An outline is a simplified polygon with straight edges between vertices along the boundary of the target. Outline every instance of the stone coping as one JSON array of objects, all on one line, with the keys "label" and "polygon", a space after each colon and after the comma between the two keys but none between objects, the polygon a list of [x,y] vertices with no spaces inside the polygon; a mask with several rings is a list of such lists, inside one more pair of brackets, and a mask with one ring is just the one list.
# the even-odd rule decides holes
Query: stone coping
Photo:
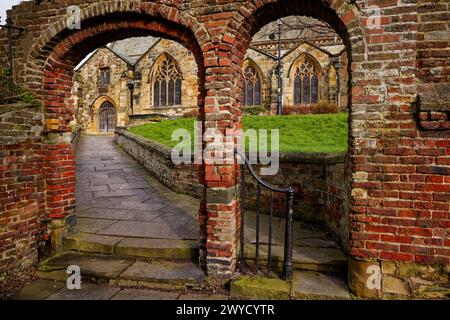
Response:
[{"label": "stone coping", "polygon": [[[306,152],[281,152],[280,155],[280,161],[284,162],[297,163],[321,163],[325,164],[344,163],[346,159],[347,152],[322,153]],[[147,148],[152,149],[157,152],[161,154],[165,158],[170,160],[172,149],[167,146],[153,141],[146,138],[141,137],[130,132],[124,127],[116,128],[115,134],[123,136],[133,140],[140,145]]]},{"label": "stone coping", "polygon": [[146,148],[152,149],[153,150],[157,152],[166,159],[171,159],[171,148],[168,147],[164,145],[141,137],[130,132],[124,128],[116,128],[115,133],[115,134],[120,136],[124,136],[134,141],[138,144]]},{"label": "stone coping", "polygon": [[0,116],[7,113],[20,111],[20,110],[32,108],[37,108],[31,104],[27,103],[19,102],[20,103],[4,104],[0,104]]}]

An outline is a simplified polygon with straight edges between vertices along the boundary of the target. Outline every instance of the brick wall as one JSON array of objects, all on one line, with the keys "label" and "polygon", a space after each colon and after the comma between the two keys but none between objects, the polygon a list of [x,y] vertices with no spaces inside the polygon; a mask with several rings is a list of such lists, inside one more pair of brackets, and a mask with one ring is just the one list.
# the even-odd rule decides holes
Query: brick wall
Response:
[{"label": "brick wall", "polygon": [[[371,0],[333,0],[193,1],[152,1],[120,0],[114,1],[71,0],[46,2],[38,5],[28,1],[16,6],[10,14],[16,24],[27,29],[25,33],[14,32],[16,78],[43,97],[48,135],[54,143],[46,147],[49,166],[59,167],[59,176],[47,177],[47,186],[64,191],[59,195],[47,193],[46,203],[51,218],[61,218],[74,213],[72,180],[66,177],[73,174],[72,149],[64,135],[70,131],[69,125],[74,113],[73,102],[67,96],[72,86],[73,67],[92,50],[109,42],[133,36],[152,35],[178,41],[192,51],[198,65],[199,85],[198,105],[205,128],[237,129],[241,127],[242,114],[241,110],[242,90],[241,66],[253,35],[265,25],[281,17],[295,14],[315,17],[328,23],[335,29],[348,50],[350,123],[349,130],[350,153],[349,160],[350,194],[349,221],[350,235],[349,252],[356,262],[350,269],[351,289],[366,296],[378,295],[379,291],[362,292],[357,288],[364,287],[369,274],[362,272],[366,263],[378,265],[387,262],[424,266],[432,265],[444,268],[450,264],[449,212],[450,176],[450,132],[447,127],[450,97],[449,60],[450,44],[448,18],[450,10],[448,0]],[[239,178],[238,166],[216,164],[204,172],[205,197],[200,209],[201,249],[210,273],[229,277],[235,270],[239,229],[239,200],[236,189]],[[66,28],[66,7],[70,4],[81,5],[83,31]],[[371,29],[367,14],[368,4],[380,7],[380,26]],[[0,30],[0,62],[5,66],[7,42],[5,30]],[[66,157],[63,162],[53,157]],[[52,139],[62,135],[62,141]]]},{"label": "brick wall", "polygon": [[42,166],[44,159],[44,153],[42,137],[43,125],[43,113],[34,107],[22,104],[0,105],[0,299],[8,297],[21,288],[22,285],[33,277],[33,266],[38,260],[38,242],[42,239],[45,229],[43,223],[45,217],[44,184],[44,175],[42,171]]},{"label": "brick wall", "polygon": [[165,185],[176,192],[191,195],[200,199],[204,188],[199,181],[198,165],[175,165],[171,159],[171,149],[165,146],[142,138],[118,127],[115,133],[115,140],[118,145],[147,169],[149,173]]},{"label": "brick wall", "polygon": [[[295,189],[294,219],[312,223],[333,233],[344,249],[348,251],[348,189],[346,189],[345,154],[322,154],[294,153],[292,154],[282,154],[280,160],[280,167],[278,173],[273,176],[261,176],[264,181],[280,187],[291,186]],[[146,168],[156,179],[176,192],[202,198],[203,188],[199,181],[198,165],[174,165],[171,159],[171,149],[166,146],[142,138],[123,129],[117,129],[115,135],[116,143]],[[245,172],[245,189],[244,208],[250,210],[256,210],[256,180],[251,176],[250,172],[246,167]],[[284,194],[274,193],[274,216],[285,217],[286,200]],[[268,214],[270,210],[270,193],[262,188],[261,201],[261,212]],[[259,175],[261,166],[256,164],[255,169]]]}]

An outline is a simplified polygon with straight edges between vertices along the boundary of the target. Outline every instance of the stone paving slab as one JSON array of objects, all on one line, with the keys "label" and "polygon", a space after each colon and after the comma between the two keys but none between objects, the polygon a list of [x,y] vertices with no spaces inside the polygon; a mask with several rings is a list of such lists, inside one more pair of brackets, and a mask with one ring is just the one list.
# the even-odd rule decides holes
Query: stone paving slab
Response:
[{"label": "stone paving slab", "polygon": [[209,300],[227,300],[230,298],[226,295],[217,294],[219,295],[196,294],[191,293],[189,294],[183,294],[179,296],[177,300],[183,300],[187,301],[194,300],[204,300],[202,301]]},{"label": "stone paving slab", "polygon": [[38,267],[40,271],[51,271],[61,269],[65,269],[71,265],[76,265],[80,267],[82,275],[113,279],[118,277],[121,273],[135,262],[135,260],[131,258],[110,256],[103,256],[82,254],[70,253],[65,253],[65,254],[51,258],[41,263]]},{"label": "stone paving slab", "polygon": [[14,300],[42,300],[46,298],[55,292],[63,287],[66,283],[50,280],[38,279],[23,288],[19,294],[14,297]]},{"label": "stone paving slab", "polygon": [[100,231],[96,234],[111,235],[127,237],[155,238],[166,239],[197,239],[197,237],[193,238],[192,231],[192,226],[191,228],[184,226],[179,228],[175,228],[165,223],[140,222],[134,221],[119,221]]},{"label": "stone paving slab", "polygon": [[152,221],[163,214],[163,213],[156,211],[149,211],[133,210],[133,211],[125,209],[96,208],[89,208],[87,209],[77,210],[77,217],[81,218],[104,219],[113,220],[144,221],[148,222]]},{"label": "stone paving slab", "polygon": [[172,284],[182,284],[184,285],[188,283],[192,285],[197,285],[203,282],[205,278],[203,271],[194,262],[176,261],[158,261],[147,262],[137,261],[119,276],[123,279],[143,281],[156,282]]},{"label": "stone paving slab", "polygon": [[124,238],[120,237],[110,236],[105,236],[93,234],[85,233],[78,233],[65,237],[64,242],[64,248],[67,250],[74,250],[95,253],[114,254],[116,245]]},{"label": "stone paving slab", "polygon": [[79,217],[78,216],[75,228],[78,232],[92,233],[96,233],[103,229],[104,229],[113,224],[117,221],[114,220],[98,219],[85,218]]},{"label": "stone paving slab", "polygon": [[180,294],[176,292],[170,292],[160,291],[148,289],[124,289],[120,291],[114,296],[113,296],[111,300],[176,300]]},{"label": "stone paving slab", "polygon": [[126,256],[133,256],[170,259],[184,259],[188,260],[190,259],[194,260],[198,255],[197,246],[197,241],[192,240],[174,240],[164,239],[126,238],[116,245],[116,254]]},{"label": "stone paving slab", "polygon": [[338,277],[322,273],[305,271],[294,271],[294,276],[292,284],[292,295],[296,298],[313,298],[332,299],[330,298],[339,299],[350,299],[350,297],[347,286],[344,280]]},{"label": "stone paving slab", "polygon": [[[295,245],[293,248],[293,264],[295,268],[301,268],[306,270],[336,272],[344,272],[347,265],[347,261],[346,257],[340,249],[334,248],[301,247]],[[284,255],[284,246],[272,246],[272,259],[275,267],[281,267]],[[246,244],[244,248],[244,255],[246,259],[254,260],[256,249],[254,245]],[[260,245],[260,263],[266,266],[267,260],[268,246],[264,245]]]},{"label": "stone paving slab", "polygon": [[81,289],[77,290],[71,290],[66,287],[63,288],[57,292],[49,296],[46,300],[107,300],[111,298],[118,292],[119,292],[120,288],[101,286],[93,284],[89,284],[81,283]]}]

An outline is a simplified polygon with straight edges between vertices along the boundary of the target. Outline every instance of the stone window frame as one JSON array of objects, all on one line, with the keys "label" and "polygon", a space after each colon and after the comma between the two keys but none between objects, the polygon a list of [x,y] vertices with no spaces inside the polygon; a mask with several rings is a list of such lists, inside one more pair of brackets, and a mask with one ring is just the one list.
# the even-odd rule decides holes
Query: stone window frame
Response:
[{"label": "stone window frame", "polygon": [[111,83],[111,71],[110,67],[99,67],[99,87],[106,87],[110,85]]},{"label": "stone window frame", "polygon": [[179,67],[177,60],[168,53],[163,53],[158,58],[152,67],[150,87],[152,106],[158,108],[180,106],[182,103],[182,73]]},{"label": "stone window frame", "polygon": [[[320,65],[314,57],[308,54],[304,53],[297,58],[293,64],[291,78],[293,85],[293,100],[295,105],[313,105],[319,103],[321,96],[321,89],[320,87],[322,74]],[[308,91],[308,95],[304,95],[305,91]],[[310,85],[307,88],[306,84]],[[304,81],[306,77],[307,82]],[[316,90],[313,90],[315,86]]]},{"label": "stone window frame", "polygon": [[[261,106],[263,103],[263,78],[260,69],[256,63],[250,59],[246,59],[243,64],[242,71],[243,75],[242,100],[242,106],[247,107]],[[249,88],[251,88],[252,98],[250,104],[248,98]]]}]

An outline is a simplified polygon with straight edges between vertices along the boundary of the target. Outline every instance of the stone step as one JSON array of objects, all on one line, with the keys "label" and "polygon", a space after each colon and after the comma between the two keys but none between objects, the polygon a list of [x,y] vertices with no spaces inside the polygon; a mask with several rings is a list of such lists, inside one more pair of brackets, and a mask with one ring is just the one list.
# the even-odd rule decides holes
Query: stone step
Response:
[{"label": "stone step", "polygon": [[292,281],[284,281],[278,278],[269,278],[261,276],[240,276],[232,280],[230,286],[230,296],[236,298],[245,298],[268,299],[278,300],[299,299],[313,299],[317,300],[326,299],[349,300],[350,296],[345,280],[339,276],[319,272],[309,271],[295,271],[294,276]]},{"label": "stone step", "polygon": [[[327,247],[293,246],[293,268],[296,270],[315,271],[331,273],[346,274],[347,270],[347,258],[343,252],[339,248]],[[281,271],[284,257],[284,246],[274,245],[276,246],[272,246],[272,269]],[[256,247],[252,244],[246,244],[244,248],[244,257],[247,264],[252,266],[255,262],[255,257]],[[268,258],[268,245],[261,245],[259,253],[260,266],[266,266]]]},{"label": "stone step", "polygon": [[93,280],[98,281],[112,285],[117,285],[125,287],[143,287],[169,289],[181,289],[201,287],[205,279],[204,272],[200,269],[196,263],[190,261],[162,260],[141,261],[132,257],[119,257],[112,255],[106,255],[69,252],[65,252],[60,255],[54,256],[38,264],[38,269],[37,276],[42,279],[65,281],[68,276],[66,272],[68,267],[74,265],[80,267],[82,277],[89,282]]},{"label": "stone step", "polygon": [[64,238],[64,248],[67,250],[92,253],[111,254],[126,257],[138,257],[160,259],[193,260],[198,261],[198,255],[197,242],[192,240],[157,239],[145,238],[126,238],[118,236],[102,235],[87,233],[77,233]]}]

